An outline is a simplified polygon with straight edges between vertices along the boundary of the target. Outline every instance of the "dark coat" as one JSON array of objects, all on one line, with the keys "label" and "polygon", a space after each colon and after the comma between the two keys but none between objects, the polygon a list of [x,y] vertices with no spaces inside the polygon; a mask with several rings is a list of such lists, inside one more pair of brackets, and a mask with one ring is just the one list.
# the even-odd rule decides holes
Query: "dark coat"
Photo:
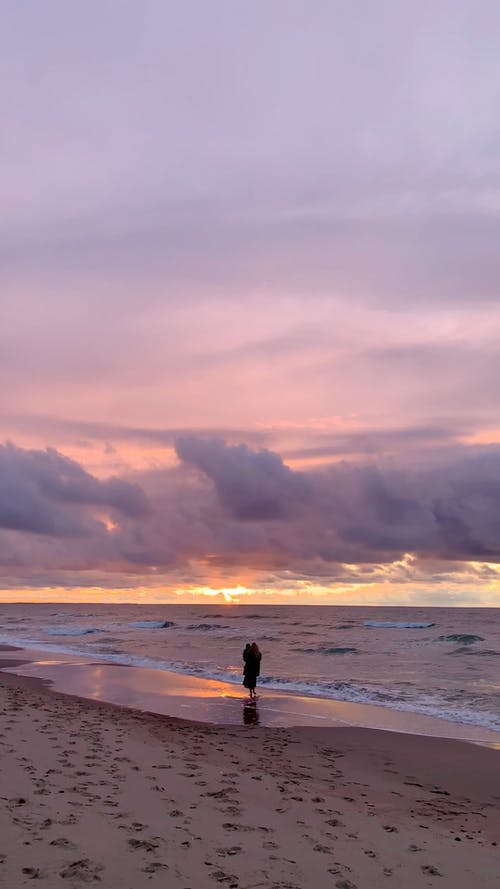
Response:
[{"label": "dark coat", "polygon": [[255,688],[257,678],[260,673],[261,654],[257,655],[250,651],[243,652],[244,664],[244,678],[243,683],[246,688]]}]

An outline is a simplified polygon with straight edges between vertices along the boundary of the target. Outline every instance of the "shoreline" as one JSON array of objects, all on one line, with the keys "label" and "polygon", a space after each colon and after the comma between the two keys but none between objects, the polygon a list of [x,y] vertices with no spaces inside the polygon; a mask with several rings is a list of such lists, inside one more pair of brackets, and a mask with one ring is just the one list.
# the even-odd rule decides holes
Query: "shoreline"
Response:
[{"label": "shoreline", "polygon": [[[454,608],[436,607],[431,615],[425,608],[384,606],[300,606],[283,609],[274,605],[258,608],[251,604],[223,606],[219,603],[181,604],[163,607],[143,603],[114,608],[102,603],[97,607],[69,602],[60,607],[53,603],[3,607],[1,642],[40,650],[35,659],[55,660],[64,655],[70,659],[134,667],[229,684],[232,696],[239,691],[241,671],[241,650],[244,640],[257,638],[263,647],[265,667],[261,687],[262,696],[285,693],[294,697],[335,702],[341,722],[436,734],[462,736],[486,730],[489,741],[496,744],[500,730],[497,691],[498,656],[500,652],[500,610],[468,609],[460,616]],[[368,618],[379,618],[378,623],[389,620],[391,627],[365,627]],[[422,629],[419,625],[433,621],[433,629]],[[341,714],[339,702],[348,708]],[[418,629],[401,628],[418,624]]]},{"label": "shoreline", "polygon": [[50,653],[50,659],[45,651],[0,644],[0,671],[41,680],[56,692],[75,696],[83,700],[98,700],[127,707],[138,712],[143,711],[217,725],[259,724],[264,727],[285,727],[314,725],[326,727],[346,726],[468,741],[491,747],[500,747],[500,733],[480,726],[450,722],[444,719],[389,708],[275,691],[263,686],[255,709],[245,707],[245,695],[238,685],[165,671],[93,660],[89,657]]},{"label": "shoreline", "polygon": [[0,672],[1,733],[0,880],[18,888],[36,879],[49,886],[61,884],[73,889],[98,879],[106,886],[139,889],[156,884],[181,889],[220,885],[229,889],[301,889],[309,885],[339,889],[391,886],[467,889],[473,881],[486,889],[499,886],[500,794],[500,752],[459,741],[360,728],[220,726],[145,712],[56,692],[44,680]]}]

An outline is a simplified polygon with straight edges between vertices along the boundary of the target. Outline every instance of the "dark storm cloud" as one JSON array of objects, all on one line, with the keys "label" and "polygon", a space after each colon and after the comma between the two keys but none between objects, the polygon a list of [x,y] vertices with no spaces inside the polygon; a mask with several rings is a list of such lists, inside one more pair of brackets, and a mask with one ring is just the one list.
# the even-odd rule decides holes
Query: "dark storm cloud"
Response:
[{"label": "dark storm cloud", "polygon": [[220,439],[200,439],[192,436],[175,440],[177,455],[182,461],[195,467],[213,481],[220,503],[234,518],[242,520],[262,520],[291,518],[300,502],[309,497],[309,487],[306,476],[294,472],[286,466],[278,455],[268,450],[255,451],[243,444],[229,447]]},{"label": "dark storm cloud", "polygon": [[[228,447],[222,443],[199,439],[177,443],[179,457],[200,471],[213,482],[222,509],[230,519],[257,519],[268,529],[266,547],[272,537],[278,559],[282,553],[298,560],[319,557],[328,562],[386,561],[414,551],[422,555],[438,555],[450,558],[497,558],[500,554],[500,453],[496,451],[472,458],[457,458],[448,464],[417,469],[403,466],[355,466],[345,463],[307,474],[294,472],[285,467],[278,455],[265,451],[255,452],[242,446]],[[254,503],[273,502],[273,510],[253,513]]]},{"label": "dark storm cloud", "polygon": [[41,451],[28,451],[11,444],[0,446],[0,528],[57,536],[84,533],[88,527],[88,519],[82,507],[89,506],[107,508],[129,518],[139,519],[147,513],[148,505],[144,493],[138,486],[118,478],[112,478],[102,481],[95,478],[74,461],[53,450]]},{"label": "dark storm cloud", "polygon": [[[463,560],[500,561],[500,449],[468,457],[449,453],[446,462],[418,467],[390,461],[376,465],[335,464],[326,469],[298,473],[285,465],[278,454],[212,439],[191,437],[178,440],[179,467],[143,473],[137,485],[118,479],[101,482],[56,452],[26,452],[11,445],[0,450],[0,556],[5,576],[28,575],[41,581],[50,573],[88,571],[109,586],[116,574],[152,575],[151,571],[181,571],[193,574],[192,564],[210,564],[222,572],[247,567],[263,572],[288,572],[290,577],[344,578],[344,564],[357,563],[360,582],[408,552],[431,567],[436,560],[449,561],[451,572]],[[103,510],[113,518],[113,527],[107,528],[101,516]]]}]

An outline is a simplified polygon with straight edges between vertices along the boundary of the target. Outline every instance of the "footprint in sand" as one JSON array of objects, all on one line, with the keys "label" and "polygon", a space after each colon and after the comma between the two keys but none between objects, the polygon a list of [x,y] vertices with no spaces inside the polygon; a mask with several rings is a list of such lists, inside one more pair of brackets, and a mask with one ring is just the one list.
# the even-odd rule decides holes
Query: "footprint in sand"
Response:
[{"label": "footprint in sand", "polygon": [[435,867],[431,865],[422,865],[421,868],[422,872],[425,874],[433,876],[443,876],[439,870]]},{"label": "footprint in sand", "polygon": [[167,870],[170,868],[167,864],[160,862],[153,862],[142,868],[142,872],[147,873],[153,874],[158,872],[162,870]]},{"label": "footprint in sand", "polygon": [[246,825],[229,822],[225,822],[222,826],[224,830],[233,831],[242,831],[246,832],[255,830],[255,828],[249,825]]},{"label": "footprint in sand", "polygon": [[100,874],[104,869],[103,865],[98,864],[88,859],[81,859],[67,865],[59,874],[64,879],[71,879],[83,882],[89,882],[101,880]]},{"label": "footprint in sand", "polygon": [[217,870],[208,875],[214,880],[221,883],[227,883],[231,887],[237,887],[238,883],[237,879],[235,875],[227,874],[223,871]]},{"label": "footprint in sand", "polygon": [[153,851],[158,848],[159,844],[152,841],[144,840],[140,840],[133,838],[128,840],[128,844],[131,849],[138,850],[144,850],[148,852]]},{"label": "footprint in sand", "polygon": [[34,867],[24,867],[21,872],[31,879],[42,879],[47,875],[41,869]]},{"label": "footprint in sand", "polygon": [[76,849],[77,847],[75,843],[68,839],[64,837],[60,837],[50,841],[50,846],[64,847],[70,849]]}]

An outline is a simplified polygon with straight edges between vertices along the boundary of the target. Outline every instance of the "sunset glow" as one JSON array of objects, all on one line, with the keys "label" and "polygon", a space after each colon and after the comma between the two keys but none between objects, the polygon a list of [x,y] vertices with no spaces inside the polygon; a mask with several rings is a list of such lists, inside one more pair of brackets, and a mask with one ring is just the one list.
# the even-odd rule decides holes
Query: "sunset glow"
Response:
[{"label": "sunset glow", "polygon": [[319,2],[312,13],[299,5],[249,8],[224,2],[221,17],[200,3],[196,21],[184,7],[154,4],[148,14],[129,3],[118,24],[110,6],[100,12],[99,30],[84,3],[48,17],[41,6],[13,5],[5,13],[2,95],[4,112],[0,358],[0,599],[40,601],[360,602],[498,604],[500,550],[500,478],[498,175],[497,114],[500,65],[494,38],[498,15],[487,4],[470,15],[461,0],[453,8],[453,40],[446,10],[396,3],[390,15],[367,3],[361,24],[354,7]]}]

